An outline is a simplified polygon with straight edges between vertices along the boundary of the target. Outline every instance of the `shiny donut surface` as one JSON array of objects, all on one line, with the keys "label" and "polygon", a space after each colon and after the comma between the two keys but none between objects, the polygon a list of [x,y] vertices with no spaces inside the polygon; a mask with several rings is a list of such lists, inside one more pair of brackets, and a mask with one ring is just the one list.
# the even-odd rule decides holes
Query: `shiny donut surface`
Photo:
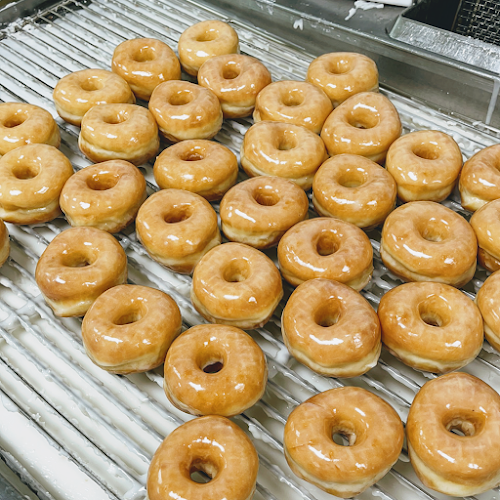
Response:
[{"label": "shiny donut surface", "polygon": [[477,237],[479,249],[478,254],[479,264],[487,270],[493,272],[500,269],[500,199],[489,202],[476,211],[470,219],[470,223]]},{"label": "shiny donut surface", "polygon": [[495,272],[486,279],[476,295],[476,303],[480,310],[484,323],[484,334],[490,345],[494,347],[498,351],[500,351],[500,272]]}]

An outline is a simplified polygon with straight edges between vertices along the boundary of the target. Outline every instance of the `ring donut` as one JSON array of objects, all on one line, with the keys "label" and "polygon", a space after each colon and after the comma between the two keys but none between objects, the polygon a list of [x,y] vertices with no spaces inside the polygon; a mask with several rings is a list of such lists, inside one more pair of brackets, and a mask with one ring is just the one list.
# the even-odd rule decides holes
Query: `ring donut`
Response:
[{"label": "ring donut", "polygon": [[418,201],[408,203],[399,207],[388,216],[383,227],[380,249],[381,258],[388,269],[406,281],[433,281],[460,287],[472,279],[476,270],[477,241],[473,229],[465,219],[450,209],[434,202]]},{"label": "ring donut", "polygon": [[165,364],[164,390],[171,403],[182,411],[195,415],[220,415],[228,417],[240,414],[255,404],[262,396],[265,390],[267,379],[267,367],[265,357],[259,346],[248,334],[237,328],[224,325],[199,325],[191,328],[180,335],[172,344],[168,352]]},{"label": "ring donut", "polygon": [[228,191],[222,200],[220,206],[221,228],[224,234],[229,240],[247,244],[256,248],[261,249],[276,245],[285,232],[297,223],[308,217],[309,201],[307,196],[303,190],[291,181],[277,177],[257,177],[239,183]]},{"label": "ring donut", "polygon": [[[329,390],[312,397],[294,409],[288,418],[284,433],[285,457],[292,471],[299,477],[327,492],[342,498],[350,498],[362,492],[386,475],[397,460],[402,449],[404,437],[403,425],[398,415],[392,407],[381,398],[364,389],[355,387],[343,387]],[[334,437],[339,435],[347,439],[349,445],[343,446],[334,442]]]},{"label": "ring donut", "polygon": [[476,295],[476,303],[481,313],[484,323],[484,332],[486,340],[498,351],[500,351],[500,272],[495,272],[486,279]]},{"label": "ring donut", "polygon": [[479,249],[478,252],[478,260],[480,265],[488,271],[493,272],[500,269],[500,198],[487,203],[477,210],[470,219],[470,223],[477,237]]},{"label": "ring donut", "polygon": [[[500,484],[500,449],[498,445],[500,441],[500,397],[496,391],[479,379],[466,373],[457,372],[441,376],[424,384],[416,396],[409,411],[406,428],[409,454],[412,465],[418,477],[427,487],[450,496],[463,497],[480,494]],[[459,430],[461,434],[457,435],[453,430]]]}]

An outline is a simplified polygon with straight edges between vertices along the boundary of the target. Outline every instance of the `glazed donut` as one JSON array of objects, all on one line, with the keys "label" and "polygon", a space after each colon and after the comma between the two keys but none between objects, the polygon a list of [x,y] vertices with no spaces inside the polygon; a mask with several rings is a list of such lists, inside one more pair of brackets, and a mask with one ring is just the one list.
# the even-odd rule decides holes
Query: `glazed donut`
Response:
[{"label": "glazed donut", "polygon": [[251,115],[254,109],[257,94],[272,81],[270,73],[262,63],[253,57],[237,54],[227,54],[208,59],[198,71],[198,84],[213,91],[218,98],[225,118],[239,118]]},{"label": "glazed donut", "polygon": [[65,155],[55,147],[43,144],[33,144],[19,147],[5,154],[0,160],[0,218],[7,222],[19,224],[32,224],[46,222],[52,220],[61,214],[59,203],[59,196],[65,183],[73,173],[72,165]]},{"label": "glazed donut", "polygon": [[120,231],[134,220],[141,205],[146,200],[146,182],[140,171],[131,163],[121,160],[112,160],[87,167],[74,174],[65,184],[60,194],[60,206],[71,226],[91,226],[111,233],[115,233]]},{"label": "glazed donut", "polygon": [[135,97],[126,81],[118,75],[110,71],[101,69],[85,69],[68,74],[59,80],[53,92],[53,97],[58,114],[66,121],[76,126],[80,126],[82,118],[88,110],[97,105],[113,103],[135,103]]},{"label": "glazed donut", "polygon": [[472,279],[476,269],[477,241],[473,230],[464,218],[448,208],[435,202],[417,201],[400,206],[389,215],[383,227],[380,248],[380,255],[387,268],[405,281],[433,281],[460,287]]},{"label": "glazed donut", "polygon": [[181,70],[179,61],[173,50],[166,44],[157,39],[147,38],[140,38],[124,41],[115,48],[111,62],[112,71],[120,76],[127,82],[137,98],[148,101],[154,89],[160,84],[169,80],[181,80]]},{"label": "glazed donut", "polygon": [[[417,394],[410,409],[406,427],[409,457],[416,474],[427,487],[450,496],[462,497],[480,494],[500,484],[500,449],[498,445],[500,438],[500,396],[488,385],[479,379],[466,373],[456,372],[439,377],[426,383]],[[461,435],[454,434],[453,430],[461,431]]]},{"label": "glazed donut", "polygon": [[[218,416],[205,416],[185,423],[173,431],[163,442],[154,455],[148,472],[147,489],[148,500],[183,499],[212,499],[251,500],[255,490],[259,463],[257,453],[251,441],[241,429],[227,418]],[[214,480],[206,484],[201,484],[192,480],[190,476],[195,471],[201,471]]]},{"label": "glazed donut", "polygon": [[211,58],[222,55],[239,53],[239,41],[238,36],[234,29],[229,25],[221,21],[215,20],[207,20],[195,24],[185,30],[181,35],[178,44],[179,57],[183,68],[189,75],[196,76],[203,63]]},{"label": "glazed donut", "polygon": [[423,130],[404,135],[392,143],[387,154],[385,166],[388,171],[395,179],[398,189],[398,197],[404,202],[424,200],[439,202],[447,198],[453,190],[462,167],[462,154],[458,145],[451,136],[442,132],[433,130]]},{"label": "glazed donut", "polygon": [[226,147],[216,142],[205,140],[186,140],[165,149],[157,158],[154,165],[154,177],[160,189],[182,189],[196,193],[210,201],[219,200],[236,182],[238,171],[238,162],[236,156]]},{"label": "glazed donut", "polygon": [[353,96],[346,100],[329,115],[325,122],[321,132],[321,136],[330,155],[332,156],[344,153],[361,155],[379,163],[383,161],[390,146],[400,136],[402,128],[398,112],[388,98],[379,93],[365,92]]},{"label": "glazed donut", "polygon": [[461,203],[464,208],[470,211],[478,210],[482,206],[490,201],[500,198],[500,144],[485,148],[474,155],[464,164],[460,177],[459,184],[459,188],[461,196]]},{"label": "glazed donut", "polygon": [[83,316],[92,304],[103,292],[112,287],[127,282],[127,258],[125,252],[115,238],[108,233],[95,228],[88,227],[69,228],[55,237],[47,247],[37,263],[35,275],[36,281],[45,300],[57,316]]},{"label": "glazed donut", "polygon": [[500,198],[487,203],[474,213],[470,220],[470,224],[475,232],[478,242],[478,260],[480,265],[488,271],[493,272],[500,269]]},{"label": "glazed donut", "polygon": [[156,155],[159,148],[159,142],[158,129],[153,116],[148,110],[138,105],[117,103],[95,106],[85,114],[82,120],[78,144],[81,151],[93,162],[100,162],[110,160],[125,160],[137,165],[143,164]]},{"label": "glazed donut", "polygon": [[[292,471],[299,477],[327,492],[342,498],[350,498],[362,492],[386,475],[397,460],[402,450],[404,435],[403,425],[396,411],[381,398],[364,389],[355,387],[343,387],[329,390],[312,397],[294,409],[288,418],[284,433],[285,457]],[[341,436],[348,440],[348,446],[343,446],[334,442],[334,436]]]},{"label": "glazed donut", "polygon": [[314,177],[312,201],[316,211],[321,216],[335,217],[351,223],[361,228],[372,228],[382,223],[389,214],[395,207],[397,191],[396,183],[391,175],[382,167],[365,157],[347,154],[342,154],[333,157],[324,162]]},{"label": "glazed donut", "polygon": [[267,368],[265,356],[256,342],[247,334],[238,328],[222,325],[198,325],[187,330],[174,341],[167,354],[164,373],[164,390],[170,402],[182,411],[195,415],[220,415],[228,417],[239,414],[252,406],[264,395],[267,379]]},{"label": "glazed donut", "polygon": [[161,84],[155,88],[149,102],[149,109],[153,115],[163,136],[171,142],[177,142],[192,139],[211,139],[218,133],[222,126],[223,120],[223,114],[217,96],[210,90],[192,83],[178,80],[173,80]]},{"label": "glazed donut", "polygon": [[253,117],[255,122],[268,120],[288,123],[305,127],[314,133],[319,134],[325,121],[333,108],[329,99],[323,91],[310,83],[297,81],[278,81],[267,86],[257,96]]},{"label": "glazed donut", "polygon": [[242,167],[249,177],[264,176],[278,176],[293,181],[305,190],[311,189],[314,174],[322,163],[328,157],[324,143],[318,136],[304,127],[287,123],[264,121],[251,126],[246,133],[242,142],[240,158]]},{"label": "glazed donut", "polygon": [[9,234],[4,222],[0,218],[0,268],[6,262],[9,256],[10,252],[10,245]]},{"label": "glazed donut", "polygon": [[293,182],[277,177],[257,177],[240,183],[229,190],[223,198],[220,205],[221,229],[229,240],[247,244],[255,248],[261,249],[276,245],[285,232],[297,223],[308,217],[309,200],[304,191]]},{"label": "glazed donut", "polygon": [[483,347],[483,322],[478,308],[465,294],[451,286],[433,282],[420,282],[403,284],[387,292],[381,299],[378,311],[382,329],[382,340],[389,352],[406,364],[416,369],[436,373],[445,373],[462,367],[474,360]]},{"label": "glazed donut", "polygon": [[309,66],[307,73],[306,80],[311,83],[322,89],[330,99],[334,108],[338,106],[347,99],[353,95],[363,92],[378,92],[378,70],[374,61],[368,57],[362,54],[346,52],[336,52],[325,54],[313,60]]},{"label": "glazed donut", "polygon": [[284,342],[291,354],[299,361],[317,373],[331,377],[352,377],[362,375],[376,365],[381,351],[381,333],[379,320],[371,305],[358,293],[347,286],[333,280],[321,279],[311,279],[299,285],[290,297],[283,311],[282,320],[282,333]]},{"label": "glazed donut", "polygon": [[191,301],[198,312],[208,321],[238,327],[244,329],[251,329],[263,326],[272,315],[283,295],[282,282],[278,271],[271,259],[261,252],[251,247],[238,243],[226,243],[213,249],[204,256],[194,270],[191,293]]},{"label": "glazed donut", "polygon": [[500,272],[495,272],[486,279],[476,295],[476,303],[481,313],[484,323],[484,333],[487,340],[496,350],[500,351],[500,303],[499,299],[500,295]]},{"label": "glazed donut", "polygon": [[84,347],[89,357],[97,366],[111,373],[124,374],[143,372],[156,368],[164,362],[168,348],[181,331],[182,321],[178,306],[170,296],[156,289],[137,285],[117,285],[101,294],[91,306],[84,317],[81,330]]},{"label": "glazed donut", "polygon": [[29,104],[13,102],[14,103],[0,103],[0,157],[10,151],[18,147],[31,144],[47,144],[57,148],[60,144],[60,135],[58,126],[50,113],[41,107]]},{"label": "glazed donut", "polygon": [[362,289],[370,280],[373,270],[373,251],[369,239],[363,231],[354,225],[338,219],[322,217],[300,222],[287,231],[280,241],[278,247],[278,257],[282,276],[293,286],[297,286],[305,281],[316,278],[322,278],[334,280],[345,284],[358,291]]},{"label": "glazed donut", "polygon": [[136,221],[136,231],[139,239],[151,257],[166,267],[176,272],[190,274],[200,259],[213,247],[220,244],[221,238],[217,223],[217,215],[210,204],[203,198],[197,194],[182,190],[172,189],[166,189],[158,192],[149,197],[139,210]]}]

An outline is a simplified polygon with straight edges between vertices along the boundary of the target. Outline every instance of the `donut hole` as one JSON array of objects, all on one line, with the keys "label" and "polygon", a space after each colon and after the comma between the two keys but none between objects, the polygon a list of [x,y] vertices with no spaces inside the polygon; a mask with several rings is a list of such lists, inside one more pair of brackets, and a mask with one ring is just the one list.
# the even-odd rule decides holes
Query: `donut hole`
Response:
[{"label": "donut hole", "polygon": [[104,83],[100,78],[94,77],[90,77],[86,79],[82,81],[81,80],[80,87],[85,91],[91,92],[95,91],[100,90],[104,87]]},{"label": "donut hole", "polygon": [[190,150],[185,152],[184,152],[180,155],[180,159],[183,161],[199,161],[204,159],[206,157],[200,152],[198,152],[194,150]]},{"label": "donut hole", "polygon": [[87,267],[93,264],[94,259],[93,259],[88,255],[78,251],[74,251],[76,252],[71,252],[62,254],[62,265],[66,267],[75,268]]},{"label": "donut hole", "polygon": [[201,33],[196,37],[196,41],[199,42],[207,42],[216,40],[219,36],[219,34],[217,30],[211,29],[209,29]]},{"label": "donut hole", "polygon": [[136,322],[140,320],[142,318],[142,314],[140,310],[131,310],[119,316],[113,323],[118,326],[131,324]]},{"label": "donut hole", "polygon": [[90,176],[86,179],[86,183],[89,189],[99,191],[108,190],[116,186],[120,177],[109,172],[104,172],[102,173],[95,173]]},{"label": "donut hole", "polygon": [[282,97],[282,101],[285,106],[292,107],[300,106],[304,101],[304,96],[302,91],[296,89],[286,92]]},{"label": "donut hole", "polygon": [[429,143],[421,144],[415,146],[412,150],[415,155],[420,158],[430,160],[435,160],[439,158],[439,148],[437,144]]},{"label": "donut hole", "polygon": [[357,439],[357,435],[352,425],[348,422],[342,422],[338,423],[335,423],[331,426],[330,431],[330,435],[333,442],[338,445],[343,446],[352,446],[356,443]]},{"label": "donut hole", "polygon": [[33,164],[16,164],[12,170],[12,174],[18,179],[23,180],[29,180],[34,178],[38,175],[40,170],[38,166]]},{"label": "donut hole", "polygon": [[445,327],[451,320],[452,315],[449,306],[444,298],[439,296],[433,296],[419,303],[418,310],[421,320],[427,325],[434,327]]},{"label": "donut hole", "polygon": [[437,243],[447,239],[450,234],[450,228],[449,224],[445,221],[441,219],[432,218],[427,220],[418,227],[419,232],[422,238],[429,242],[433,242]]},{"label": "donut hole", "polygon": [[128,114],[121,112],[117,112],[119,113],[110,113],[102,117],[103,122],[109,124],[114,125],[119,124],[125,122],[128,118]]},{"label": "donut hole", "polygon": [[179,90],[171,95],[168,100],[169,104],[175,106],[180,106],[185,105],[191,102],[194,98],[193,93],[189,90]]},{"label": "donut hole", "polygon": [[164,221],[168,224],[174,224],[186,221],[190,218],[192,214],[191,211],[191,207],[187,206],[175,206],[171,211],[164,215]]},{"label": "donut hole", "polygon": [[[354,434],[349,435],[343,432],[338,432],[333,433],[332,438],[335,444],[342,446],[351,446],[355,443],[356,437]],[[352,445],[351,443],[351,439],[353,440]]]},{"label": "donut hole", "polygon": [[193,460],[190,466],[189,471],[190,476],[191,480],[197,483],[201,484],[205,484],[209,482],[214,479],[217,475],[218,471],[218,467],[214,464],[204,458],[200,459],[202,458]]},{"label": "donut hole", "polygon": [[249,277],[250,273],[250,266],[247,260],[243,259],[231,260],[226,267],[223,272],[223,277],[226,282],[232,283],[243,282]]},{"label": "donut hole", "polygon": [[362,186],[366,181],[366,172],[360,172],[356,170],[350,170],[345,172],[340,176],[338,180],[338,184],[343,187],[350,188],[356,188]]},{"label": "donut hole", "polygon": [[201,368],[203,372],[207,373],[208,374],[214,374],[220,372],[224,366],[222,361],[210,361]]},{"label": "donut hole", "polygon": [[328,300],[317,310],[314,316],[314,320],[316,324],[320,326],[325,328],[330,327],[336,324],[340,317],[340,308],[338,302],[335,300]]},{"label": "donut hole", "polygon": [[281,151],[285,151],[293,149],[298,146],[297,145],[297,140],[295,136],[295,135],[288,134],[284,133],[282,137],[280,137],[277,145],[277,149]]},{"label": "donut hole", "polygon": [[471,437],[479,433],[482,429],[484,425],[484,416],[483,416],[477,412],[464,411],[454,415],[445,417],[443,424],[447,431],[457,436],[464,437]]},{"label": "donut hole", "polygon": [[222,74],[223,78],[229,80],[237,78],[241,73],[241,70],[235,62],[227,62],[222,69]]},{"label": "donut hole", "polygon": [[132,59],[136,62],[146,62],[155,60],[156,58],[155,50],[151,47],[147,46],[143,47],[142,47],[132,55]]},{"label": "donut hole", "polygon": [[372,111],[368,108],[366,106],[356,105],[348,116],[347,119],[348,123],[353,127],[361,129],[370,129],[376,127],[379,123],[379,118],[378,114],[374,111]]},{"label": "donut hole", "polygon": [[264,206],[273,206],[277,204],[280,200],[279,195],[269,186],[260,186],[253,192],[253,197],[257,204]]},{"label": "donut hole", "polygon": [[7,128],[14,128],[20,125],[26,121],[28,117],[25,113],[15,113],[9,117],[3,122],[3,126]]},{"label": "donut hole", "polygon": [[344,59],[336,59],[338,60],[330,61],[327,67],[327,71],[332,74],[337,75],[346,73],[350,71],[351,69],[351,65],[349,61]]},{"label": "donut hole", "polygon": [[328,256],[334,254],[338,249],[338,244],[334,235],[330,232],[322,232],[318,238],[316,244],[316,249],[317,253],[321,256]]}]

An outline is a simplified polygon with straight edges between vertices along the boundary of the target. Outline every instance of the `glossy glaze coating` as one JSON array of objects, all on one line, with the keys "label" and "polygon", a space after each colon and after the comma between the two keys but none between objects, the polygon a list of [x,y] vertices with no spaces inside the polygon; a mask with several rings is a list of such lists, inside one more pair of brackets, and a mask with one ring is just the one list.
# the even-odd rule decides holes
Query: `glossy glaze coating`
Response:
[{"label": "glossy glaze coating", "polygon": [[60,215],[59,198],[63,186],[73,173],[72,165],[65,155],[55,147],[43,144],[33,144],[19,147],[5,154],[0,160],[0,218],[7,222],[22,224],[32,224],[49,221]]},{"label": "glossy glaze coating", "polygon": [[267,86],[258,94],[253,117],[255,122],[268,120],[288,123],[305,127],[314,133],[319,134],[325,121],[333,108],[329,99],[323,91],[310,83],[297,81],[278,81]]},{"label": "glossy glaze coating", "polygon": [[210,90],[192,83],[178,80],[174,80],[160,84],[154,91],[149,102],[149,109],[153,115],[163,136],[173,142],[194,139],[210,139],[216,135],[222,126],[223,114],[217,96]]},{"label": "glossy glaze coating", "polygon": [[135,97],[126,81],[118,75],[110,71],[99,69],[85,69],[68,74],[59,80],[54,89],[53,97],[58,114],[66,121],[76,126],[80,126],[82,118],[88,110],[97,105],[113,103],[135,103]]},{"label": "glossy glaze coating", "polygon": [[155,368],[164,362],[168,348],[181,331],[182,321],[178,306],[170,296],[156,289],[137,285],[118,285],[106,291],[97,298],[85,315],[82,325],[82,337],[85,349],[91,360],[101,368],[112,373],[125,374],[147,371]]},{"label": "glossy glaze coating", "polygon": [[238,162],[236,156],[226,147],[216,142],[205,140],[186,140],[165,149],[157,158],[154,165],[154,174],[156,182],[161,189],[167,189],[171,188],[182,189],[196,193],[210,201],[219,200],[236,182],[238,171]]},{"label": "glossy glaze coating", "polygon": [[276,176],[291,180],[306,190],[311,188],[314,175],[321,164],[327,157],[326,149],[324,143],[316,134],[301,126],[285,123],[269,121],[262,121],[249,128],[245,135],[241,148],[241,166],[250,177],[263,176]]},{"label": "glossy glaze coating", "polygon": [[10,252],[10,244],[9,233],[4,223],[0,218],[0,267],[5,263],[9,256]]},{"label": "glossy glaze coating", "polygon": [[434,281],[460,287],[472,279],[476,268],[477,242],[473,229],[463,217],[440,204],[433,202],[420,201],[408,203],[399,207],[389,215],[383,227],[380,254],[385,265],[393,272],[406,281]]},{"label": "glossy glaze coating", "polygon": [[405,202],[424,200],[439,202],[447,198],[452,191],[458,178],[462,165],[462,154],[458,145],[451,136],[442,132],[433,130],[424,130],[406,134],[395,141],[388,150],[385,167],[394,178],[398,186],[398,197]]},{"label": "glossy glaze coating", "polygon": [[485,148],[474,155],[464,164],[460,177],[459,184],[462,206],[468,210],[475,211],[488,202],[500,198],[500,144]]},{"label": "glossy glaze coating", "polygon": [[493,272],[500,269],[500,198],[487,203],[474,213],[470,220],[470,223],[477,237],[479,249],[478,254],[479,264],[487,270]]},{"label": "glossy glaze coating", "polygon": [[60,135],[58,126],[50,113],[44,109],[34,105],[14,102],[12,103],[0,103],[0,157],[15,148],[26,145],[33,144],[47,144],[58,148],[60,144]]},{"label": "glossy glaze coating", "polygon": [[253,329],[264,325],[273,313],[283,295],[282,283],[280,275],[272,260],[263,253],[249,246],[238,243],[226,243],[213,249],[204,256],[194,270],[191,294],[192,303],[201,315],[210,322],[224,324],[245,329]]},{"label": "glossy glaze coating", "polygon": [[322,89],[330,99],[335,108],[351,96],[361,92],[374,92],[378,91],[378,70],[374,61],[368,57],[361,54],[346,52],[336,52],[323,55],[313,60],[309,66],[306,78],[307,81]]},{"label": "glossy glaze coating", "polygon": [[[149,500],[163,500],[170,498],[188,500],[218,500],[226,498],[232,500],[251,500],[254,493],[259,465],[257,453],[251,441],[240,428],[225,417],[215,416],[207,416],[192,420],[175,429],[163,442],[155,453],[148,472],[147,491]],[[191,472],[202,471],[213,479],[209,483],[202,484],[191,480]]]},{"label": "glossy glaze coating", "polygon": [[188,74],[196,76],[202,64],[211,58],[222,55],[229,54],[235,54],[239,52],[239,41],[238,36],[234,29],[229,25],[221,21],[215,20],[210,20],[197,23],[186,29],[181,35],[178,45],[179,56],[183,68]]},{"label": "glossy glaze coating", "polygon": [[282,238],[278,246],[278,257],[282,276],[292,285],[297,286],[305,281],[316,278],[323,278],[339,281],[359,291],[370,281],[373,270],[373,252],[370,241],[364,232],[356,226],[338,219],[322,217],[301,222],[292,227]]},{"label": "glossy glaze coating", "polygon": [[[393,408],[379,397],[364,389],[355,387],[344,387],[329,390],[312,397],[297,407],[290,415],[286,423],[284,437],[285,457],[293,472],[297,475],[331,494],[344,498],[349,498],[363,491],[383,477],[397,460],[402,449],[404,436],[404,430],[401,420]],[[347,437],[350,446],[343,446],[335,443],[332,437],[335,433]]]},{"label": "glossy glaze coating", "polygon": [[122,160],[112,160],[84,168],[73,175],[65,184],[60,194],[60,206],[71,226],[91,226],[111,233],[115,233],[120,231],[134,220],[139,208],[146,198],[146,184],[143,174],[132,164]]},{"label": "glossy glaze coating", "polygon": [[343,154],[332,157],[324,162],[315,175],[313,183],[313,204],[317,213],[322,216],[336,217],[362,228],[370,228],[382,223],[390,212],[394,209],[396,201],[397,187],[393,177],[383,168],[374,162],[362,156]]},{"label": "glossy glaze coating", "polygon": [[228,417],[239,414],[255,404],[263,395],[267,381],[267,367],[264,354],[256,342],[245,332],[235,327],[223,325],[198,325],[187,330],[174,341],[168,352],[165,364],[164,389],[169,401],[182,411],[195,415],[219,415]]},{"label": "glossy glaze coating", "polygon": [[379,163],[383,161],[390,146],[400,136],[402,128],[398,112],[388,98],[379,93],[365,92],[354,95],[346,100],[330,114],[325,122],[321,132],[321,136],[331,156],[345,153],[361,155]]},{"label": "glossy glaze coating", "polygon": [[47,303],[57,316],[83,316],[92,304],[103,292],[112,287],[126,282],[127,276],[127,258],[125,252],[115,238],[108,233],[95,228],[85,227],[67,229],[56,236],[44,251],[37,264],[35,276],[38,285]]},{"label": "glossy glaze coating", "polygon": [[145,163],[157,154],[159,146],[158,128],[152,114],[146,109],[138,105],[118,103],[120,104],[106,104],[94,107],[85,114],[81,123],[81,129],[78,142],[81,151],[93,162],[99,162],[111,160],[125,160],[137,165]]},{"label": "glossy glaze coating", "polygon": [[[444,494],[460,497],[479,494],[500,484],[500,449],[498,445],[500,438],[500,396],[488,385],[479,379],[469,374],[457,372],[442,376],[428,382],[421,388],[414,400],[408,416],[406,429],[410,459],[416,473],[425,485]],[[463,436],[452,433],[453,429],[461,430]]]},{"label": "glossy glaze coating", "polygon": [[257,177],[239,183],[227,192],[220,204],[221,229],[229,240],[247,244],[256,248],[265,248],[276,245],[285,232],[297,223],[308,217],[309,201],[307,196],[303,190],[293,182],[279,177]]},{"label": "glossy glaze coating", "polygon": [[140,38],[124,41],[115,48],[111,65],[112,71],[120,76],[127,82],[137,98],[148,101],[154,89],[166,80],[181,80],[181,70],[179,61],[173,50],[166,44],[160,40],[149,38]]},{"label": "glossy glaze coating", "polygon": [[406,364],[416,369],[438,373],[445,373],[462,367],[474,360],[483,347],[483,322],[477,306],[462,292],[451,286],[433,282],[420,282],[403,284],[391,290],[382,297],[378,310],[382,331],[382,340],[390,352]]},{"label": "glossy glaze coating", "polygon": [[181,273],[190,274],[200,259],[213,247],[220,244],[221,238],[217,223],[217,216],[211,205],[203,198],[197,194],[186,191],[174,189],[166,189],[158,192],[149,197],[139,210],[136,221],[136,231],[139,239],[152,258],[168,268]]},{"label": "glossy glaze coating", "polygon": [[476,301],[484,321],[484,334],[489,343],[500,352],[500,272],[495,272],[486,279],[476,295]]},{"label": "glossy glaze coating", "polygon": [[198,71],[198,83],[203,86],[213,91],[220,101],[224,118],[237,118],[251,115],[254,109],[257,94],[272,81],[269,71],[259,60],[249,56],[237,54],[227,54],[208,59]]},{"label": "glossy glaze coating", "polygon": [[313,279],[300,284],[290,297],[283,311],[282,320],[282,332],[284,342],[291,354],[299,361],[322,375],[336,377],[350,377],[362,375],[377,364],[381,349],[381,332],[378,317],[368,302],[358,293],[347,286],[333,280]]}]

